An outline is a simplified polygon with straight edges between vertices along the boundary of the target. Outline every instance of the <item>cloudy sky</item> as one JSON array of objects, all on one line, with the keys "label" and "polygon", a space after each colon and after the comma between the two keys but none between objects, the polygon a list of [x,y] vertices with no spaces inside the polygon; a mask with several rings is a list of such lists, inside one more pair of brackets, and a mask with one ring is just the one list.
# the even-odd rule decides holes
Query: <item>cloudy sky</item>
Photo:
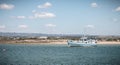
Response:
[{"label": "cloudy sky", "polygon": [[46,33],[52,34],[54,33],[59,34],[63,33],[62,34],[89,34],[108,35],[120,35],[120,0],[0,0],[0,32],[16,32],[35,33]]}]

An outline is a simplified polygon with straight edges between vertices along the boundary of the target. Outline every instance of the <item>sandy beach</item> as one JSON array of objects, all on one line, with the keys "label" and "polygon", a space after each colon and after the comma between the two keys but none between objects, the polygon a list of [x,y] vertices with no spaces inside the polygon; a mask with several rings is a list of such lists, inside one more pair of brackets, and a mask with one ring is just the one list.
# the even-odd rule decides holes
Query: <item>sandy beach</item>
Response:
[{"label": "sandy beach", "polygon": [[[67,40],[11,40],[7,41],[0,41],[0,43],[9,44],[67,44]],[[120,44],[120,40],[119,42],[115,41],[97,41],[97,44]]]},{"label": "sandy beach", "polygon": [[120,44],[120,42],[112,41],[98,41],[97,44]]}]

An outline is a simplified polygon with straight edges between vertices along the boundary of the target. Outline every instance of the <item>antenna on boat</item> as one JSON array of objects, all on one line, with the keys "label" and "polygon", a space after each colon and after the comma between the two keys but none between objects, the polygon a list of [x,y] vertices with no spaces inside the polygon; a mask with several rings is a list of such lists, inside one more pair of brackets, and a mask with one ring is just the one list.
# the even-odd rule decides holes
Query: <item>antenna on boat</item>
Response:
[{"label": "antenna on boat", "polygon": [[86,37],[87,34],[86,31],[87,33],[86,29],[87,31],[86,27],[84,27],[83,32],[83,37]]}]

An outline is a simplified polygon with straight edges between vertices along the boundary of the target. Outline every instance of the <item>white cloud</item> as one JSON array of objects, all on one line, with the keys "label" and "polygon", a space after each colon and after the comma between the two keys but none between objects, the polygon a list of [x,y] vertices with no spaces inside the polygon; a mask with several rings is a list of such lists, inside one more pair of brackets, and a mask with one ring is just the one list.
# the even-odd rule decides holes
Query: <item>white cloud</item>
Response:
[{"label": "white cloud", "polygon": [[114,22],[118,21],[118,19],[114,18],[113,19]]},{"label": "white cloud", "polygon": [[11,16],[11,18],[23,19],[27,18],[25,17],[27,16]]},{"label": "white cloud", "polygon": [[19,25],[18,27],[24,29],[29,27],[26,25]]},{"label": "white cloud", "polygon": [[46,12],[41,12],[43,13],[35,13],[34,16],[36,18],[51,18],[55,17],[55,14]]},{"label": "white cloud", "polygon": [[37,10],[32,10],[33,13],[37,12],[35,11]]},{"label": "white cloud", "polygon": [[20,19],[26,19],[26,18],[30,19],[43,18],[52,18],[56,17],[56,15],[52,13],[47,12],[43,12],[39,13],[40,12],[36,12],[32,15],[34,16],[11,16],[11,18]]},{"label": "white cloud", "polygon": [[89,28],[94,28],[94,25],[87,25],[84,27]]},{"label": "white cloud", "polygon": [[38,5],[38,8],[48,8],[52,6],[52,4],[48,2],[47,2],[42,5]]},{"label": "white cloud", "polygon": [[0,29],[5,29],[7,27],[4,25],[0,25]]},{"label": "white cloud", "polygon": [[120,11],[120,6],[116,8],[115,11]]},{"label": "white cloud", "polygon": [[25,19],[27,17],[23,16],[18,16],[15,18],[21,19]]},{"label": "white cloud", "polygon": [[28,16],[28,19],[34,19],[36,17],[32,16]]},{"label": "white cloud", "polygon": [[0,4],[0,9],[2,9],[9,10],[14,8],[14,5],[10,4]]},{"label": "white cloud", "polygon": [[[37,12],[36,10],[32,10],[33,16],[28,16],[29,20],[30,19],[43,18],[53,18],[57,16],[53,13],[47,12]],[[41,5],[38,5],[38,8],[48,8],[52,6],[52,4],[48,2],[45,3]]]},{"label": "white cloud", "polygon": [[91,3],[91,7],[98,7],[97,3]]},{"label": "white cloud", "polygon": [[84,34],[95,34],[95,30],[96,30],[94,25],[85,25],[84,32]]},{"label": "white cloud", "polygon": [[56,25],[54,24],[45,24],[45,27],[56,27]]}]

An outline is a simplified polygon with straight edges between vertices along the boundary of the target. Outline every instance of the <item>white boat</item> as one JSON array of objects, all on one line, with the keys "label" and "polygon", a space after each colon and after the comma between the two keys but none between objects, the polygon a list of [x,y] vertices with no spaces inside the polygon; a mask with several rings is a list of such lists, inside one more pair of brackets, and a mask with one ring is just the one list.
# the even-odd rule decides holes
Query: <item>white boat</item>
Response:
[{"label": "white boat", "polygon": [[97,44],[97,41],[93,39],[87,39],[87,37],[83,37],[78,41],[68,40],[67,42],[69,47],[78,46],[84,46],[82,47],[89,46],[87,47],[92,46],[97,46],[96,42]]}]

